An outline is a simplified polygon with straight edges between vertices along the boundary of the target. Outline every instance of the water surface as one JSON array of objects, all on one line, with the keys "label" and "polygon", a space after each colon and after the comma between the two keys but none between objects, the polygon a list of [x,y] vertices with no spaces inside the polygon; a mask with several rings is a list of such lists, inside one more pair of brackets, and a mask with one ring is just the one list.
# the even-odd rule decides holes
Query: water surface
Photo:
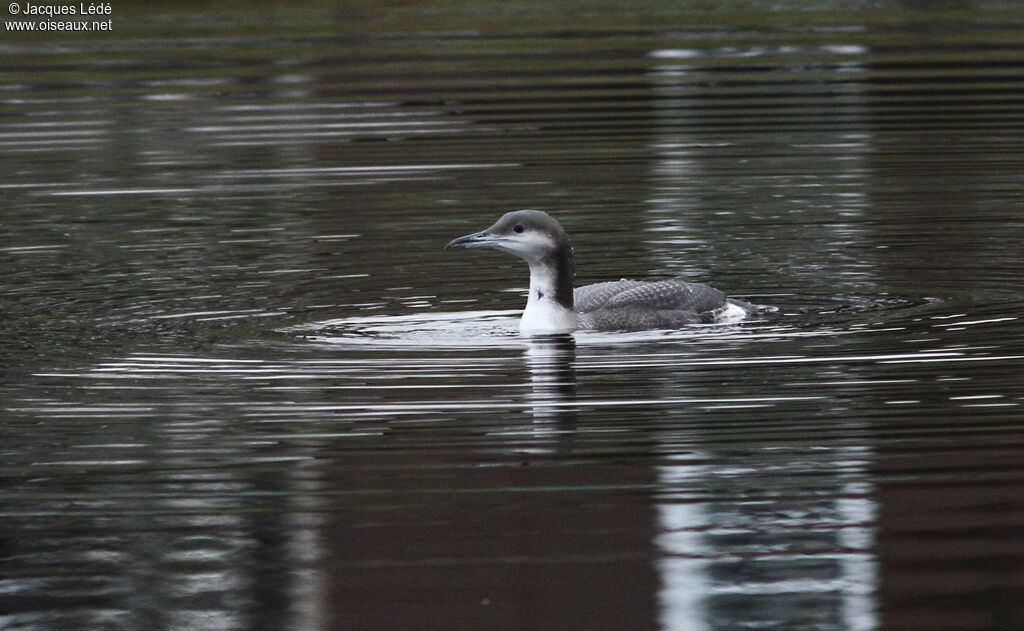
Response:
[{"label": "water surface", "polygon": [[[753,3],[689,12],[672,5],[503,7],[292,9],[281,6],[149,13],[117,7],[111,36],[7,37],[0,94],[0,366],[0,629],[183,629],[1005,629],[1023,626],[1024,328],[1020,314],[1024,232],[1024,58],[1019,7],[995,2],[966,9],[957,3],[779,9]],[[515,332],[528,278],[524,264],[494,252],[441,252],[450,238],[486,227],[502,212],[527,206],[555,213],[574,237],[579,282],[681,276],[779,309],[738,325],[523,340]]]}]

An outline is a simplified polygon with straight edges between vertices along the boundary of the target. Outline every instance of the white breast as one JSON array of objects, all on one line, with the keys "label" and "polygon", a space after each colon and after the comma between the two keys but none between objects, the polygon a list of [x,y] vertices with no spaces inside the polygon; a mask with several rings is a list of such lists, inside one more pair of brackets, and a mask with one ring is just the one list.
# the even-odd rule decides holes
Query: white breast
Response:
[{"label": "white breast", "polygon": [[580,320],[578,314],[559,305],[553,301],[545,300],[536,300],[530,299],[520,321],[520,333],[524,335],[536,335],[570,333],[580,328]]},{"label": "white breast", "polygon": [[520,333],[524,335],[536,335],[570,333],[582,327],[579,313],[560,304],[553,299],[556,294],[556,271],[540,262],[531,262],[530,267],[531,275],[528,301],[520,322]]}]

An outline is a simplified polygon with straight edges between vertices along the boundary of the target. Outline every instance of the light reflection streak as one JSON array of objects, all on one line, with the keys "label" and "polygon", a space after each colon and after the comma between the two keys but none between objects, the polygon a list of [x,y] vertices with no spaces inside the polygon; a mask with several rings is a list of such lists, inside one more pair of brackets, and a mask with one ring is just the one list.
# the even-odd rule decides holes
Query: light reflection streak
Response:
[{"label": "light reflection streak", "polygon": [[[701,445],[701,428],[682,426],[661,432],[664,464],[655,468],[664,491],[655,507],[660,533],[653,542],[663,553],[656,563],[662,581],[658,596],[663,631],[698,631],[767,625],[781,608],[791,611],[789,619],[817,629],[820,615],[839,618],[842,631],[866,631],[878,626],[874,601],[878,575],[873,556],[874,503],[867,475],[871,452],[867,447],[839,447],[818,452],[792,448],[792,462],[779,462],[762,449],[746,454],[738,467],[727,450],[704,449],[679,453],[678,444]],[[712,182],[715,187],[758,187],[761,198],[773,186],[802,196],[770,201],[773,211],[717,209],[719,216],[738,216],[738,221],[757,220],[758,213],[803,211],[809,195],[829,213],[831,239],[820,247],[801,244],[816,259],[835,244],[858,244],[864,239],[863,211],[867,203],[862,164],[873,138],[821,132],[811,141],[780,143],[767,151],[821,153],[826,177],[806,176],[802,182],[788,172],[768,173],[725,162],[730,147],[701,132],[695,122],[716,121],[716,114],[690,108],[710,94],[698,65],[729,57],[757,57],[775,66],[786,83],[788,55],[863,55],[869,50],[859,46],[802,47],[783,46],[715,49],[661,49],[651,51],[650,82],[656,93],[657,159],[653,161],[646,224],[659,238],[644,241],[662,270],[678,273],[681,248],[698,249],[707,241],[722,242],[721,235],[700,232],[692,223],[716,211],[712,193],[705,204],[693,182]],[[911,363],[967,359],[965,349],[943,349],[913,353],[728,358],[686,358],[674,365],[698,368],[820,365],[845,369],[858,364]],[[765,486],[764,477],[783,470],[794,478],[811,473],[823,496],[792,495]],[[851,82],[851,88],[831,97],[834,111],[853,118],[863,114],[863,86]],[[729,96],[747,103],[772,96],[752,92],[741,82],[722,81],[713,88],[715,97]],[[873,266],[858,260],[836,274],[847,282],[867,283],[873,275]],[[706,410],[770,406],[767,401],[711,403]],[[679,498],[699,488],[715,500],[686,501]],[[622,358],[628,366],[653,366],[650,358],[636,362],[616,356],[604,361],[609,367]],[[843,72],[865,72],[862,63],[843,62]],[[742,502],[752,489],[760,489],[758,501]],[[842,430],[861,432],[868,429],[859,425]],[[782,571],[779,564],[788,560],[793,566]],[[807,273],[821,273],[817,262]]]}]

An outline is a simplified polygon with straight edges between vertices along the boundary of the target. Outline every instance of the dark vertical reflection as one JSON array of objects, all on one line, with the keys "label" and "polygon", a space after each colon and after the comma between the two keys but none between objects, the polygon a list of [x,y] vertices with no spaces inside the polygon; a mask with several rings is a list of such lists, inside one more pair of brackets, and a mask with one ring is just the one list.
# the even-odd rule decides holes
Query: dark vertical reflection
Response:
[{"label": "dark vertical reflection", "polygon": [[[430,444],[419,444],[397,426],[372,453],[348,452],[327,474],[348,488],[365,489],[362,493],[338,495],[326,520],[325,536],[330,576],[331,625],[355,629],[490,628],[495,629],[560,629],[586,627],[613,629],[658,629],[652,598],[656,588],[649,542],[653,533],[648,499],[628,489],[643,488],[652,480],[648,466],[606,467],[598,455],[577,460],[573,443],[579,415],[576,407],[575,344],[571,336],[531,340],[524,351],[524,373],[515,375],[529,385],[520,405],[489,420],[472,442],[493,442],[493,454],[482,445],[467,453],[440,448],[444,440],[435,434]],[[474,424],[473,417],[452,417],[453,429],[434,428],[454,441]]]},{"label": "dark vertical reflection", "polygon": [[[0,563],[4,573],[3,614],[18,628],[46,629],[79,628],[182,628],[316,629],[320,602],[315,554],[309,540],[316,519],[304,513],[309,507],[295,492],[304,485],[286,471],[261,474],[212,475],[148,471],[146,476],[126,476],[85,469],[81,475],[62,479],[51,474],[20,484],[15,497],[5,502]],[[168,449],[152,455],[174,457],[173,441],[168,441]]]},{"label": "dark vertical reflection", "polygon": [[293,557],[290,549],[292,541],[297,535],[286,498],[291,485],[276,471],[255,473],[252,480],[254,486],[265,499],[254,501],[250,504],[254,509],[248,518],[246,529],[251,531],[253,540],[251,585],[253,604],[250,619],[245,622],[248,628],[268,631],[288,628],[293,619],[293,611],[297,603],[294,584],[300,560]]},{"label": "dark vertical reflection", "polygon": [[[873,65],[869,73],[878,80],[869,92],[871,123],[879,139],[868,156],[873,174],[871,214],[878,263],[887,277],[898,278],[909,288],[964,305],[965,320],[980,321],[1004,316],[987,314],[985,306],[1010,291],[1015,297],[1024,268],[1018,246],[1024,236],[1018,202],[994,191],[1020,188],[1021,123],[1021,57],[1017,43],[1004,49],[998,43],[974,51],[947,41],[938,33],[923,32],[905,46],[885,47],[878,54],[893,61]],[[1024,605],[1019,597],[1024,585],[1024,542],[1019,507],[1024,506],[1024,485],[1004,470],[1016,468],[1012,459],[999,455],[1004,444],[1019,442],[997,430],[1017,416],[1005,413],[1005,393],[1014,390],[1019,376],[977,366],[950,365],[935,376],[925,376],[909,397],[935,410],[924,420],[912,412],[879,419],[877,432],[924,422],[932,427],[954,426],[961,435],[948,447],[940,436],[918,439],[886,454],[874,464],[879,505],[880,604],[886,629],[1000,630],[1024,627]],[[1018,332],[988,338],[993,354],[1019,354],[1024,347]],[[907,335],[934,339],[936,330],[958,329],[937,318],[914,323]],[[959,336],[962,343],[973,343],[975,336],[968,329]],[[920,73],[928,73],[933,82],[911,80]],[[924,59],[915,58],[915,51],[928,51]],[[961,479],[966,475],[980,478],[972,483]],[[991,225],[1004,226],[993,235]],[[964,62],[965,52],[975,58]]]}]

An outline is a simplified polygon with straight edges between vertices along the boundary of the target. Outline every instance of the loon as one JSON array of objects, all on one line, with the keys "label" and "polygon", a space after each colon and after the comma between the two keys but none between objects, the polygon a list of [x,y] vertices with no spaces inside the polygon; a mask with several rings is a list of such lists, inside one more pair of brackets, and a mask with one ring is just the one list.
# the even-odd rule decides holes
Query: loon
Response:
[{"label": "loon", "polygon": [[528,300],[520,322],[520,333],[526,335],[562,334],[580,330],[634,330],[679,328],[688,324],[734,321],[759,310],[760,306],[730,298],[708,285],[674,280],[650,281],[623,280],[597,283],[573,288],[575,271],[572,246],[568,234],[556,220],[545,212],[536,210],[520,210],[504,214],[495,224],[485,230],[457,238],[448,243],[444,249],[490,248],[507,252],[525,260],[530,267],[530,284]]}]

